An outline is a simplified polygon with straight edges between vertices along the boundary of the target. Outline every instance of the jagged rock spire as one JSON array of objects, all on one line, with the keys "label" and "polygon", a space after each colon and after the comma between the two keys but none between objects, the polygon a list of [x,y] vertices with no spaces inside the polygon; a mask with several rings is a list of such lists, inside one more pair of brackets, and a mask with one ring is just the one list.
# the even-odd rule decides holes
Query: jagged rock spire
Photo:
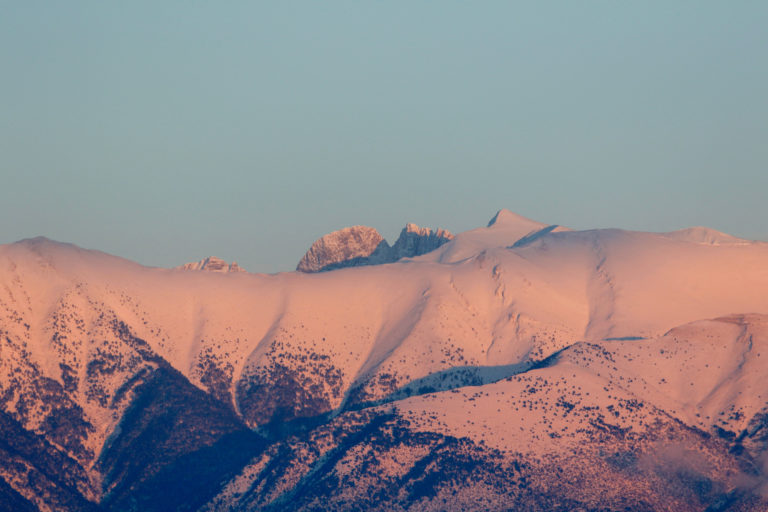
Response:
[{"label": "jagged rock spire", "polygon": [[376,229],[364,226],[351,226],[328,234],[315,241],[296,267],[298,271],[312,273],[353,266],[381,264],[393,262],[405,257],[415,257],[431,251],[453,239],[453,235],[446,230],[425,228],[409,223],[403,229],[396,243],[391,247]]}]

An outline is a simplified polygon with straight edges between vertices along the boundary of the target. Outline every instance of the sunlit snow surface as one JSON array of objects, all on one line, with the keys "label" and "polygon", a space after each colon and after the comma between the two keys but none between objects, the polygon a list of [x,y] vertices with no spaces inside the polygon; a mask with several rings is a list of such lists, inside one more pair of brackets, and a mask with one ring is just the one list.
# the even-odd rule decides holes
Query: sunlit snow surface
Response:
[{"label": "sunlit snow surface", "polygon": [[[313,509],[500,509],[517,506],[531,509],[608,508],[702,510],[720,503],[741,510],[764,510],[764,457],[768,435],[768,244],[743,240],[702,227],[661,234],[616,230],[573,231],[528,219],[503,210],[485,227],[462,233],[430,253],[392,263],[313,274],[287,273],[272,275],[149,268],[106,254],[40,238],[0,246],[0,405],[8,417],[74,461],[83,472],[79,481],[42,487],[29,484],[35,471],[54,481],[32,457],[3,452],[2,482],[37,508],[53,510],[77,507],[51,490],[66,487],[67,492],[118,510],[133,495],[118,452],[150,376],[172,371],[211,397],[211,407],[232,411],[218,426],[179,423],[174,428],[209,432],[195,437],[200,446],[217,446],[221,438],[244,424],[266,438],[266,445],[223,473],[193,508],[248,510],[285,507]],[[382,482],[400,482],[401,490],[381,492]],[[154,462],[159,475],[176,458]],[[154,482],[153,469],[134,479]],[[431,470],[445,475],[428,481]],[[372,452],[377,464],[365,465]]]}]

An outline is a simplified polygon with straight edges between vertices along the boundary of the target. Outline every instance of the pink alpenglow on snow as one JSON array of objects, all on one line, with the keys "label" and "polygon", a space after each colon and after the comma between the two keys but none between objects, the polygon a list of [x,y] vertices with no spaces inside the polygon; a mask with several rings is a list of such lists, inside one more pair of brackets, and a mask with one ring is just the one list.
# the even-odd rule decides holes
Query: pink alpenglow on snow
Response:
[{"label": "pink alpenglow on snow", "polygon": [[176,269],[147,268],[122,258],[40,238],[0,246],[0,501],[20,510],[172,509],[209,510],[568,510],[714,510],[729,503],[733,510],[766,511],[768,435],[768,243],[745,240],[702,227],[659,233],[604,229],[577,231],[501,210],[487,226],[456,234],[408,224],[391,247],[374,228],[357,226],[336,231],[314,242],[295,272],[253,275],[214,257]]}]

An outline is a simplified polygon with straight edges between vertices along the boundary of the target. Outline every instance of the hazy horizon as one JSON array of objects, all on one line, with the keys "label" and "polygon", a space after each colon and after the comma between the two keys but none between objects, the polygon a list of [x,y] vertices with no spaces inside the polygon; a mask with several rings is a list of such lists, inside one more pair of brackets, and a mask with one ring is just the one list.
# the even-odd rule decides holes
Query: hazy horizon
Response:
[{"label": "hazy horizon", "polygon": [[40,235],[108,252],[148,265],[170,267],[214,254],[254,272],[291,271],[313,241],[328,232],[358,223],[376,228],[392,243],[406,222],[458,232],[484,225],[502,207],[536,220],[581,229],[609,227],[661,232],[700,224],[744,238],[767,239],[768,133],[768,72],[763,53],[768,44],[768,5],[758,2],[739,3],[547,4],[386,3],[281,3],[277,5],[180,3],[113,5],[77,1],[65,4],[7,4],[0,8],[0,56],[5,77],[0,82],[0,144],[3,184],[0,190],[0,244]]}]

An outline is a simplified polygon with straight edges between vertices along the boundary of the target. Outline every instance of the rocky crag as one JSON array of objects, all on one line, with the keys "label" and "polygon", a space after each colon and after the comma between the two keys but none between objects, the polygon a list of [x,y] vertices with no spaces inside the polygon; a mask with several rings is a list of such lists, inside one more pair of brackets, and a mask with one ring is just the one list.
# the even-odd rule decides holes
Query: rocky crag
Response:
[{"label": "rocky crag", "polygon": [[403,229],[394,245],[390,246],[376,229],[364,226],[349,227],[327,234],[314,242],[297,266],[298,271],[308,273],[320,272],[349,267],[390,263],[406,258],[419,256],[433,251],[454,238],[450,232],[440,229],[422,228],[409,222]]},{"label": "rocky crag", "polygon": [[214,256],[210,256],[199,261],[187,263],[177,268],[183,270],[201,271],[222,273],[239,272],[247,272],[237,264],[237,262],[228,263],[222,259]]}]

